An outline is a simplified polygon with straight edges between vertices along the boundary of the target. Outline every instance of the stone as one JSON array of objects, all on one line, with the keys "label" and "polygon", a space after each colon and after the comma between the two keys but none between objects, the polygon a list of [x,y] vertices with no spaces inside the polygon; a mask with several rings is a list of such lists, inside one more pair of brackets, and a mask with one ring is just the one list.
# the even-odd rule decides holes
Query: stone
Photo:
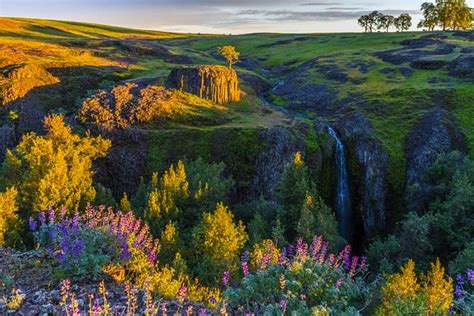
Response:
[{"label": "stone", "polygon": [[181,67],[172,70],[168,77],[167,83],[170,87],[199,96],[199,97],[213,101],[215,103],[220,104],[239,101],[241,96],[239,88],[239,82],[237,73],[233,70],[223,66],[209,66],[188,67],[188,68]]}]

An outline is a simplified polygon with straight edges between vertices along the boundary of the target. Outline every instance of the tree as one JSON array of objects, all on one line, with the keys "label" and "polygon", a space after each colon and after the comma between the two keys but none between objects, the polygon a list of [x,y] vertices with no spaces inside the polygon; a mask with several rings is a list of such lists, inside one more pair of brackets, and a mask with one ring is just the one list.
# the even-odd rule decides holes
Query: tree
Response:
[{"label": "tree", "polygon": [[466,5],[465,0],[454,0],[453,9],[453,13],[452,30],[463,30],[468,29],[472,27],[473,19],[473,12],[471,8]]},{"label": "tree", "polygon": [[447,315],[453,300],[453,286],[451,277],[445,278],[445,271],[438,258],[432,265],[429,272],[425,275],[421,275],[420,281],[416,274],[414,261],[410,259],[405,266],[401,268],[401,272],[388,276],[387,280],[382,287],[382,304],[377,310],[377,315]]},{"label": "tree", "polygon": [[129,201],[128,197],[126,193],[124,193],[120,201],[120,207],[121,211],[126,212],[128,212],[132,210],[132,207],[130,202]]},{"label": "tree", "polygon": [[453,7],[453,1],[451,0],[436,0],[436,10],[438,18],[438,25],[443,29],[441,30],[445,31],[451,27],[453,19],[454,19],[453,12],[454,14]]},{"label": "tree", "polygon": [[403,14],[402,14],[398,17],[394,19],[394,24],[397,30],[401,32],[406,31],[404,30],[409,30],[412,25],[412,18],[409,14],[405,13]]},{"label": "tree", "polygon": [[227,270],[236,271],[239,269],[239,256],[248,238],[245,231],[245,227],[242,222],[234,223],[234,216],[228,208],[220,202],[213,213],[204,213],[201,223],[195,229],[193,236],[193,244],[197,253],[197,257],[198,273],[202,279],[210,284],[218,285],[223,272]]},{"label": "tree", "polygon": [[250,244],[256,244],[262,241],[263,239],[267,237],[266,230],[266,224],[263,218],[259,212],[256,212],[254,217],[250,222],[248,225],[249,236],[249,240]]},{"label": "tree", "polygon": [[300,217],[300,210],[306,198],[306,194],[311,191],[312,184],[309,178],[309,174],[307,166],[303,162],[300,152],[296,152],[291,164],[285,169],[282,182],[279,188],[279,199],[283,209],[281,216],[281,220],[285,223],[288,229],[287,234],[290,239],[294,238],[295,236],[297,224]]},{"label": "tree", "polygon": [[368,28],[369,32],[373,32],[373,31],[376,27],[380,19],[383,14],[377,11],[372,11],[368,16],[368,22],[367,20]]},{"label": "tree", "polygon": [[363,29],[364,27],[364,32],[366,32],[367,33],[369,29],[369,16],[367,15],[363,15],[358,19],[358,23]]},{"label": "tree", "polygon": [[236,50],[234,46],[223,46],[218,48],[218,53],[225,57],[228,62],[229,66],[229,69],[232,69],[232,65],[238,62],[240,53],[236,51]]},{"label": "tree", "polygon": [[136,194],[132,199],[134,208],[143,214],[150,227],[155,234],[159,234],[166,224],[170,221],[175,222],[180,231],[186,231],[198,222],[203,212],[210,208],[214,207],[218,202],[227,201],[229,192],[234,183],[232,179],[224,176],[225,165],[223,163],[211,164],[206,163],[202,158],[195,161],[189,162],[178,161],[176,166],[172,164],[164,173],[161,179],[156,172],[152,174],[150,182],[146,185],[142,180]]},{"label": "tree", "polygon": [[453,280],[449,277],[445,280],[445,270],[438,257],[435,262],[431,264],[431,268],[429,272],[421,277],[423,283],[422,286],[422,290],[426,299],[426,309],[428,315],[435,315],[448,314],[448,311],[453,301]]},{"label": "tree", "polygon": [[272,239],[274,243],[277,247],[284,247],[287,245],[287,241],[285,238],[285,229],[282,224],[279,217],[278,216],[273,226],[271,234],[272,235]]},{"label": "tree", "polygon": [[17,196],[17,191],[14,187],[10,187],[4,192],[0,192],[0,246],[4,246],[7,245],[11,246],[15,244],[17,237],[16,235],[18,223],[18,214],[17,216],[18,209],[16,200]]},{"label": "tree", "polygon": [[385,30],[387,32],[389,32],[390,26],[391,28],[394,24],[394,17],[390,15],[386,15],[382,14],[379,16],[377,28]]},{"label": "tree", "polygon": [[415,265],[414,261],[410,259],[404,267],[401,267],[401,272],[393,275],[390,275],[381,290],[382,298],[382,304],[378,309],[377,314],[382,315],[392,314],[395,315],[399,312],[403,311],[408,312],[413,312],[421,307],[421,302],[419,302],[418,294],[420,287],[415,270]]},{"label": "tree", "polygon": [[112,142],[99,136],[94,138],[88,133],[83,137],[73,133],[70,127],[65,124],[62,115],[53,115],[45,118],[44,123],[47,133],[43,137],[34,133],[29,133],[23,136],[21,141],[13,151],[8,151],[1,171],[0,182],[7,186],[15,186],[18,191],[18,200],[19,208],[27,213],[44,210],[50,207],[57,208],[65,207],[73,212],[85,207],[86,203],[94,200],[96,192],[92,184],[92,178],[93,174],[92,163],[95,159],[106,156]]},{"label": "tree", "polygon": [[435,4],[429,2],[425,2],[421,5],[421,9],[424,19],[420,21],[417,27],[420,28],[425,28],[429,31],[433,31],[439,21],[438,20],[438,16],[437,9],[435,5]]}]

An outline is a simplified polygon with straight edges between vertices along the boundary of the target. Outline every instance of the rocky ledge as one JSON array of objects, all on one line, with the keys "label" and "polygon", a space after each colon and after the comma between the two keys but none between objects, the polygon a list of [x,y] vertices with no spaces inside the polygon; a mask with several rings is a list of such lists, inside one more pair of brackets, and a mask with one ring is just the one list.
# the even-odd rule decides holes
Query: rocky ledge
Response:
[{"label": "rocky ledge", "polygon": [[240,97],[239,82],[237,73],[233,70],[223,66],[200,66],[184,68],[183,67],[172,70],[168,77],[168,85],[172,88],[187,92],[212,101],[218,104],[239,101]]},{"label": "rocky ledge", "polygon": [[[111,279],[104,279],[103,288],[100,281],[78,282],[71,280],[66,290],[63,282],[52,283],[51,264],[45,252],[41,251],[34,251],[21,252],[0,247],[0,315],[38,315],[42,316],[53,315],[63,315],[72,314],[72,307],[81,315],[93,315],[95,310],[101,310],[97,315],[143,315],[147,314],[158,315],[212,315],[213,311],[206,309],[202,304],[188,301],[169,301],[158,298],[152,299],[144,290],[129,288],[115,282]],[[107,304],[110,312],[104,312]],[[65,309],[65,301],[68,309],[68,314]]]}]

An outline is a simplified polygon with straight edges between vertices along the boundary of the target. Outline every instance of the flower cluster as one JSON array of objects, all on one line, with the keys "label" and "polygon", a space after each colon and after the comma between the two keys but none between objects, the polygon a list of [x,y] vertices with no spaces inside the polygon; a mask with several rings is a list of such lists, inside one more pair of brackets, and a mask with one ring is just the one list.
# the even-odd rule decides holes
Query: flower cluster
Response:
[{"label": "flower cluster", "polygon": [[131,260],[133,256],[146,256],[149,267],[155,264],[159,247],[158,240],[153,239],[146,224],[144,224],[130,212],[124,214],[102,206],[95,210],[89,205],[84,215],[75,214],[71,217],[66,215],[67,211],[63,207],[57,215],[55,209],[49,209],[47,215],[41,211],[36,219],[30,217],[29,222],[30,229],[34,232],[35,240],[39,247],[45,248],[53,257],[57,259],[60,265],[68,273],[79,277],[92,275],[96,278],[106,266],[113,264],[123,264]]},{"label": "flower cluster", "polygon": [[[261,245],[256,245],[254,251],[250,254],[251,270],[248,265],[249,257],[248,253],[242,254],[241,267],[244,276],[240,285],[227,288],[224,294],[229,303],[229,307],[234,311],[261,314],[259,313],[283,314],[287,311],[293,311],[303,314],[319,313],[338,314],[342,313],[351,314],[356,314],[365,307],[374,284],[367,284],[365,280],[367,269],[366,257],[352,256],[351,246],[346,246],[339,254],[328,254],[328,243],[320,236],[316,236],[309,245],[301,239],[281,249],[277,249],[271,241],[263,241]],[[228,275],[223,276],[224,285],[228,284]]]},{"label": "flower cluster", "polygon": [[462,274],[457,274],[455,278],[455,286],[454,295],[455,299],[453,308],[451,308],[451,312],[456,312],[463,315],[470,315],[474,314],[474,269],[469,268],[464,275]]}]

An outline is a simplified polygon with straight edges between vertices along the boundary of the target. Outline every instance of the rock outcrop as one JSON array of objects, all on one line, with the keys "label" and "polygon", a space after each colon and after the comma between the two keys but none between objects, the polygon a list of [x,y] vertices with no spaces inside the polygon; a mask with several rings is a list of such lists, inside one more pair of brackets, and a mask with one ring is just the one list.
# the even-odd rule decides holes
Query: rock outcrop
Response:
[{"label": "rock outcrop", "polygon": [[262,196],[268,199],[273,199],[275,190],[281,181],[284,170],[291,162],[294,156],[297,151],[304,152],[304,140],[297,138],[287,129],[283,128],[271,128],[269,129],[263,129],[259,131],[258,136],[259,141],[265,149],[260,151],[257,156],[255,163],[255,175],[249,191],[256,198]]},{"label": "rock outcrop", "polygon": [[427,171],[437,158],[439,154],[445,153],[456,150],[463,152],[466,150],[464,137],[459,128],[454,122],[454,119],[449,112],[440,108],[435,108],[430,112],[419,122],[408,136],[405,143],[407,164],[407,168],[406,183],[407,191],[405,195],[408,208],[411,211],[421,211],[433,197],[431,186],[424,178]]},{"label": "rock outcrop", "polygon": [[169,74],[167,82],[170,87],[184,91],[212,101],[218,104],[239,101],[240,99],[239,80],[236,72],[223,66],[209,66],[201,66],[186,68],[176,68]]},{"label": "rock outcrop", "polygon": [[12,148],[15,144],[15,139],[16,139],[14,126],[9,124],[5,124],[0,126],[0,165],[4,159],[8,148]]}]

